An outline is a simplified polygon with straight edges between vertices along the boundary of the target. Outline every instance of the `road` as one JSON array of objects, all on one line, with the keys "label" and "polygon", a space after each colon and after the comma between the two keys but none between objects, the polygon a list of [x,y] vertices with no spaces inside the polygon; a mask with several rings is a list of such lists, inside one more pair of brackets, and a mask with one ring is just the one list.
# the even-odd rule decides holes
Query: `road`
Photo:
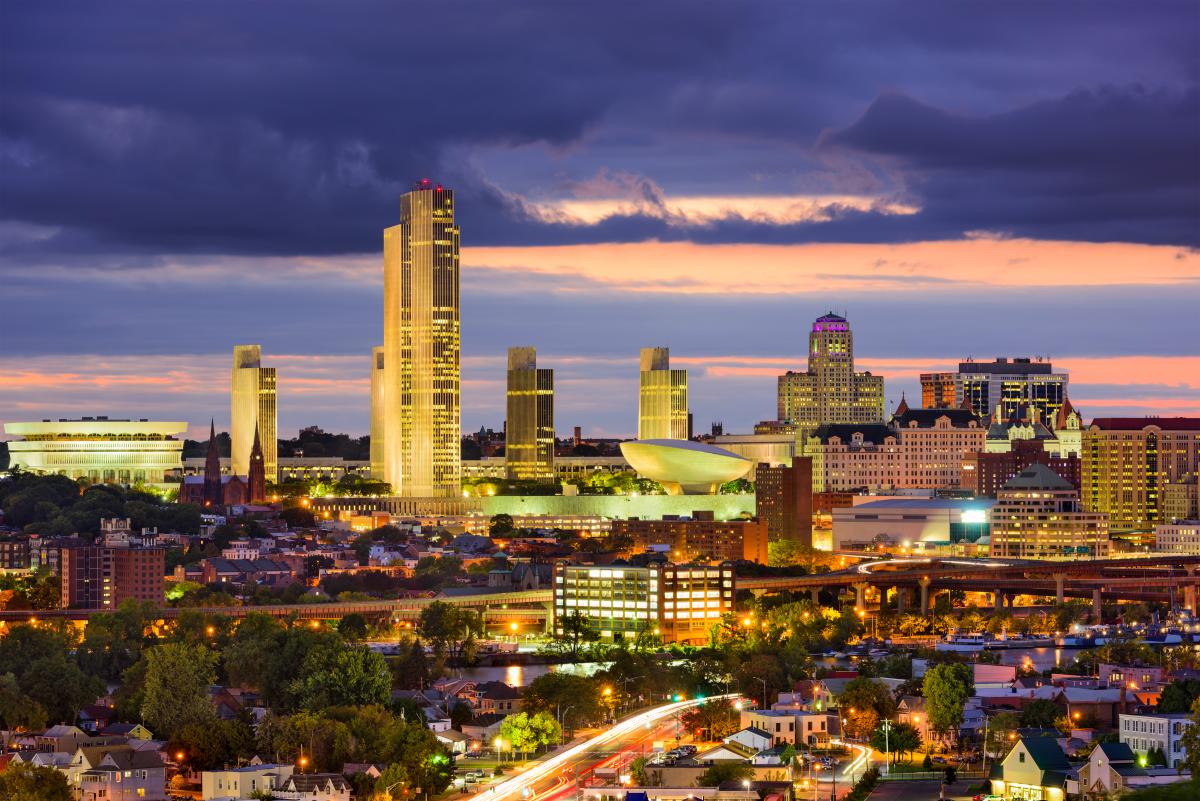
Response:
[{"label": "road", "polygon": [[471,801],[554,801],[575,791],[576,776],[582,779],[597,768],[625,769],[635,756],[644,750],[649,751],[649,741],[673,739],[676,727],[675,716],[681,711],[704,702],[697,699],[666,704],[623,719],[598,735],[531,764],[525,771],[503,780],[470,797]]}]

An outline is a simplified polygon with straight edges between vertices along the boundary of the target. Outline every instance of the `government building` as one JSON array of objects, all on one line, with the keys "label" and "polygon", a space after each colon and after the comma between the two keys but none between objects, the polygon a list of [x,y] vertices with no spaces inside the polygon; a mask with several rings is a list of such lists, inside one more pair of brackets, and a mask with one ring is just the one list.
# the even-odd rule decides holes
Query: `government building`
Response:
[{"label": "government building", "polygon": [[85,479],[94,483],[110,483],[126,485],[143,484],[166,488],[165,473],[182,469],[183,436],[187,429],[187,423],[124,419],[97,416],[78,419],[43,420],[39,422],[14,422],[4,424],[5,434],[22,437],[8,443],[11,466],[32,472],[63,475],[73,479]]}]

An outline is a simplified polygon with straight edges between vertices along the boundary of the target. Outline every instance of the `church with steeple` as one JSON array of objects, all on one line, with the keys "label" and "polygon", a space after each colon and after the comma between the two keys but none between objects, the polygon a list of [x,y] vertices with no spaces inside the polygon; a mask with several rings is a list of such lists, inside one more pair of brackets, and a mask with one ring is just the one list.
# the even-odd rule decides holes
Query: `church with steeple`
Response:
[{"label": "church with steeple", "polygon": [[220,510],[226,507],[261,503],[266,500],[265,464],[259,431],[256,424],[247,476],[226,475],[222,473],[221,460],[216,437],[214,420],[210,424],[210,436],[207,449],[203,476],[186,476],[180,488],[179,503],[195,503],[203,509]]}]

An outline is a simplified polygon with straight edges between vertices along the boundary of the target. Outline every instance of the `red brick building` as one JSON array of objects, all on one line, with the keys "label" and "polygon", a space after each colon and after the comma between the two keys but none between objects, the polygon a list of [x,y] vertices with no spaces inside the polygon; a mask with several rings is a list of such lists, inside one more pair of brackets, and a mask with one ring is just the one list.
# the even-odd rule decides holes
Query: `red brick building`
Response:
[{"label": "red brick building", "polygon": [[755,470],[756,516],[766,525],[769,539],[794,541],[806,547],[812,547],[813,494],[812,489],[812,457],[794,457],[791,466],[773,467],[760,463]]},{"label": "red brick building", "polygon": [[1045,451],[1043,441],[1036,439],[1012,440],[1010,452],[972,452],[964,455],[961,477],[961,487],[972,492],[977,496],[995,497],[999,489],[1007,482],[1034,464],[1042,464],[1080,490],[1082,477],[1081,461],[1074,453],[1067,456],[1050,455]]},{"label": "red brick building", "polygon": [[696,511],[691,518],[665,518],[661,520],[641,520],[637,518],[612,521],[612,533],[614,537],[625,535],[632,539],[632,552],[642,552],[654,546],[666,546],[670,562],[711,561],[717,562],[746,560],[766,565],[768,560],[767,547],[768,531],[766,522],[752,520],[716,521],[711,512]]},{"label": "red brick building", "polygon": [[127,598],[161,604],[164,599],[165,548],[114,547],[81,544],[62,548],[60,559],[61,605],[65,608],[100,609],[114,609]]}]

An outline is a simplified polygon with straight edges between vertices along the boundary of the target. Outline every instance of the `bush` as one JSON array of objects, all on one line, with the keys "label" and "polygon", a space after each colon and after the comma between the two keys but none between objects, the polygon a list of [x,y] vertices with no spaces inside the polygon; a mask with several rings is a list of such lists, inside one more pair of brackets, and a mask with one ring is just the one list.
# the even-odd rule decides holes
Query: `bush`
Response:
[{"label": "bush", "polygon": [[880,773],[877,767],[870,767],[843,798],[842,801],[864,801],[872,792],[880,780]]}]

